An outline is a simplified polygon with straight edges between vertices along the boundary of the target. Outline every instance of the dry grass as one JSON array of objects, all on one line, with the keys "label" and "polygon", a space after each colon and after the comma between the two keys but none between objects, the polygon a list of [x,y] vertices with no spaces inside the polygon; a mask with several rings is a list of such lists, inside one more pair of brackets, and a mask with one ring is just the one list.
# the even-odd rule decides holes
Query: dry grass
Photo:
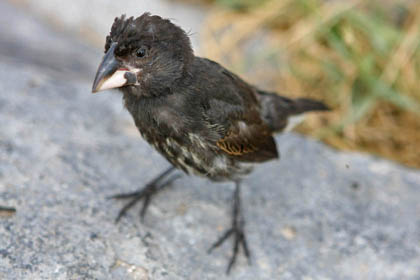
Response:
[{"label": "dry grass", "polygon": [[[366,151],[392,159],[413,167],[420,168],[420,3],[416,1],[375,1],[267,0],[263,1],[249,0],[238,6],[238,0],[217,0],[229,6],[218,6],[208,18],[203,37],[203,55],[222,62],[229,68],[240,73],[255,84],[264,85],[290,96],[310,96],[324,100],[335,110],[331,113],[312,116],[298,130],[316,137],[337,148]],[[253,45],[251,52],[247,45]]]}]

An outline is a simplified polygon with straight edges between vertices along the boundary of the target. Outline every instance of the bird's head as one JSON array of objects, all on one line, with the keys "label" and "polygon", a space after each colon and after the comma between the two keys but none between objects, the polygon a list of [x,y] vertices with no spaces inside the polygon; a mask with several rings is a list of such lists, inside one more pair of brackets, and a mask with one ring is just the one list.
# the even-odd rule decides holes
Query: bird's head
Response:
[{"label": "bird's head", "polygon": [[105,45],[105,54],[96,74],[92,89],[93,93],[103,90],[115,88],[120,88],[125,92],[131,93],[140,96],[148,96],[157,95],[168,90],[174,82],[185,76],[188,71],[188,67],[194,57],[189,38],[183,30],[166,19],[146,13],[135,19],[133,17],[127,18],[123,15],[115,19]]}]

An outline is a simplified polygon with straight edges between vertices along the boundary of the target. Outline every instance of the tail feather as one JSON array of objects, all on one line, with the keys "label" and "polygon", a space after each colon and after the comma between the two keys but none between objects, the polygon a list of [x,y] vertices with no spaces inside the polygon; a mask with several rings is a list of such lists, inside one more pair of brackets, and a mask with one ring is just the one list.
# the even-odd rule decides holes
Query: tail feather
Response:
[{"label": "tail feather", "polygon": [[262,108],[262,115],[267,124],[271,127],[272,131],[280,131],[285,129],[288,125],[289,121],[289,117],[295,116],[306,112],[315,111],[324,111],[331,110],[325,104],[319,101],[311,99],[305,98],[292,99],[278,95],[275,93],[271,93],[263,91],[258,91],[261,104]]},{"label": "tail feather", "polygon": [[293,100],[295,105],[296,105],[296,114],[305,113],[303,112],[312,111],[326,111],[330,110],[328,106],[321,102],[316,100],[305,98],[300,98]]}]

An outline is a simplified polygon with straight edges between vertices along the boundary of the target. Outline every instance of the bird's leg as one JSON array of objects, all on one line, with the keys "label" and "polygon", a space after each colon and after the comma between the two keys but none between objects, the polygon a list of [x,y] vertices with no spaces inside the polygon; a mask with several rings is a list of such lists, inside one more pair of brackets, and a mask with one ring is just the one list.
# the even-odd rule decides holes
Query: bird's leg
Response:
[{"label": "bird's leg", "polygon": [[232,225],[230,229],[226,230],[224,234],[212,245],[208,251],[210,253],[214,249],[218,247],[228,238],[233,235],[234,240],[233,253],[228,265],[226,273],[229,274],[232,267],[235,263],[238,252],[240,246],[242,246],[244,253],[248,260],[248,263],[250,263],[250,254],[245,236],[244,230],[245,222],[241,207],[240,194],[240,182],[235,182],[235,189],[233,197],[232,220]]},{"label": "bird's leg", "polygon": [[180,174],[170,177],[166,180],[163,179],[167,178],[174,170],[175,172],[175,167],[170,167],[159,175],[154,179],[148,183],[146,185],[143,189],[135,192],[115,195],[109,198],[118,199],[129,199],[129,201],[120,211],[116,219],[116,223],[126,214],[128,210],[141,200],[143,200],[143,205],[140,214],[141,220],[143,220],[151,199],[153,195],[172,183],[175,179],[179,178]]}]

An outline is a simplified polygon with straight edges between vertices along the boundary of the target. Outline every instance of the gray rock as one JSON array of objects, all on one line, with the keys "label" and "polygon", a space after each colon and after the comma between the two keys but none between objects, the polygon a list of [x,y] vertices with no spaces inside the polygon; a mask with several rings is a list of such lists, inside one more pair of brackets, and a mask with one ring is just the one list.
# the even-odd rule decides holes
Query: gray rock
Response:
[{"label": "gray rock", "polygon": [[[139,205],[117,224],[113,222],[123,203],[106,199],[109,195],[138,189],[169,165],[140,138],[117,93],[90,94],[91,85],[87,78],[93,76],[94,66],[100,61],[101,53],[61,34],[57,34],[34,19],[32,23],[49,42],[56,42],[61,48],[50,47],[52,52],[71,54],[62,57],[60,70],[52,67],[55,59],[38,62],[33,59],[21,59],[20,49],[0,63],[0,204],[17,207],[16,215],[0,218],[0,279],[420,279],[420,172],[402,167],[394,163],[362,154],[337,152],[319,143],[294,134],[285,134],[276,138],[283,159],[262,165],[244,182],[243,199],[247,221],[246,228],[253,264],[249,266],[242,255],[229,277],[224,275],[232,244],[228,241],[210,255],[205,252],[212,242],[229,226],[230,205],[233,186],[229,184],[214,184],[203,179],[185,176],[157,196],[152,202],[144,223],[138,220]],[[74,58],[71,52],[86,55],[82,60],[85,66],[68,67]],[[13,13],[19,17],[19,12],[1,2],[1,13]],[[5,31],[0,29],[0,54],[5,40]],[[22,50],[37,53],[36,47],[26,47]]]},{"label": "gray rock", "polygon": [[199,38],[198,33],[205,18],[205,11],[204,7],[196,5],[189,5],[181,1],[155,0],[126,0],[123,2],[112,0],[92,0],[88,1],[82,0],[63,1],[49,0],[19,0],[18,2],[26,9],[52,23],[57,27],[63,28],[69,32],[76,34],[80,36],[99,47],[103,47],[105,34],[108,34],[112,23],[115,17],[123,14],[136,17],[145,12],[149,12],[170,19],[185,30],[190,33],[193,46],[197,51],[199,44]]},{"label": "gray rock", "polygon": [[91,58],[101,52],[77,40],[68,34],[55,32],[52,28],[41,23],[35,16],[26,13],[13,7],[2,1],[0,4],[0,36],[0,60],[18,65],[23,69],[33,67],[44,68],[41,70],[49,75],[61,74],[69,76],[71,78],[90,80],[93,72],[97,69],[96,63]]}]

